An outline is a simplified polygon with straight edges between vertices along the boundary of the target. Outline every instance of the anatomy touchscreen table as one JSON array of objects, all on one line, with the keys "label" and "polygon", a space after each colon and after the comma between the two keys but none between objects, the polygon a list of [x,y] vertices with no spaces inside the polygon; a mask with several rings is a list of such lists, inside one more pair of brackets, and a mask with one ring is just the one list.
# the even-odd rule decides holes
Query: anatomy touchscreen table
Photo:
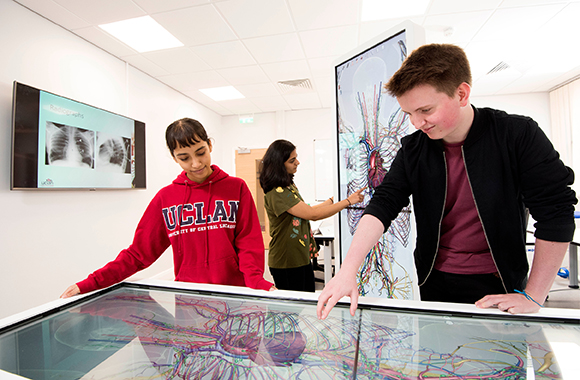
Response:
[{"label": "anatomy touchscreen table", "polygon": [[381,308],[360,308],[353,318],[345,306],[337,306],[325,321],[317,320],[315,303],[302,300],[277,299],[139,286],[123,284],[33,321],[0,329],[0,370],[32,379],[344,379],[565,379],[562,362],[554,347],[558,343],[577,344],[580,340],[579,322],[485,318]]}]

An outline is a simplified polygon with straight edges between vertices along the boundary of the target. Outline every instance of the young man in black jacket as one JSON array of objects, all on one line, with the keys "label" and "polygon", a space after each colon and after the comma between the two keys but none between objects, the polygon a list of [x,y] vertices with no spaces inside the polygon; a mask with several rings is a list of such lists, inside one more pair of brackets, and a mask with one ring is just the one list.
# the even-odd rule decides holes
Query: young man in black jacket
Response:
[{"label": "young man in black jacket", "polygon": [[[417,228],[417,239],[414,255],[422,301],[473,303],[479,308],[495,307],[512,314],[536,312],[545,300],[574,233],[575,225],[573,212],[577,199],[571,187],[574,177],[572,170],[565,166],[544,133],[532,119],[487,108],[475,108],[470,104],[471,74],[468,60],[463,50],[455,45],[430,44],[420,47],[407,58],[385,87],[390,94],[396,97],[402,109],[418,131],[402,139],[402,145],[389,171],[365,210],[341,269],[321,293],[318,303],[318,316],[323,319],[341,297],[350,296],[353,316],[358,300],[356,274],[364,258],[412,196]],[[525,208],[537,222],[535,253],[529,278],[525,244],[526,224]]]}]

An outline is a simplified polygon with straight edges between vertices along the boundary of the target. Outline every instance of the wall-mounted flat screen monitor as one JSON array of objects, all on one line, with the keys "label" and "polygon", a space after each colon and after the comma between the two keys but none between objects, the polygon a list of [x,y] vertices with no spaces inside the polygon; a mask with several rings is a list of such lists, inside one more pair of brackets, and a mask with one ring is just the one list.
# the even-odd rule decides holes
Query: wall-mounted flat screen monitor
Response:
[{"label": "wall-mounted flat screen monitor", "polygon": [[11,190],[50,189],[146,189],[145,146],[145,123],[14,81],[13,97],[12,136]]}]

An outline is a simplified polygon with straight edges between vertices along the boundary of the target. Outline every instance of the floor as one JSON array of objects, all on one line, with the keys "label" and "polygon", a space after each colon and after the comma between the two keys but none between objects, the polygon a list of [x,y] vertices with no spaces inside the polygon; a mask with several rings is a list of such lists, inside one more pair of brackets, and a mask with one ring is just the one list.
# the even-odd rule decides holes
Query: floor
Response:
[{"label": "floor", "polygon": [[324,272],[322,267],[320,267],[320,269],[314,271],[315,279],[315,290],[317,291],[321,291],[324,287]]},{"label": "floor", "polygon": [[549,307],[571,309],[580,309],[580,289],[573,289],[568,287],[568,279],[557,277],[554,283],[546,301],[544,305],[545,307]]}]

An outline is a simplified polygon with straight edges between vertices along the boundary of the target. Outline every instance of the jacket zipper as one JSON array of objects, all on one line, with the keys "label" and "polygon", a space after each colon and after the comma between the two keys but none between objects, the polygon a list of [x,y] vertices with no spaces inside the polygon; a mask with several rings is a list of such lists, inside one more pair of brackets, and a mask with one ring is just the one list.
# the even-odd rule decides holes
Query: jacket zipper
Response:
[{"label": "jacket zipper", "polygon": [[438,253],[438,249],[440,241],[441,230],[442,220],[444,216],[446,200],[447,196],[447,184],[448,180],[447,167],[445,152],[443,152],[443,159],[445,170],[445,195],[440,218],[438,227],[437,242],[437,246],[436,250],[431,266],[423,282],[417,286],[422,286],[426,282],[432,271],[434,267]]},{"label": "jacket zipper", "polygon": [[461,146],[462,157],[468,182],[476,210],[479,219],[482,226],[482,230],[483,230],[486,241],[490,250],[490,253],[498,274],[502,283],[502,285],[507,294],[508,292],[504,282],[503,278],[496,262],[494,256],[486,231],[485,227],[481,218],[476,198],[475,197],[471,183],[465,160],[464,152],[464,148],[465,147]]}]

